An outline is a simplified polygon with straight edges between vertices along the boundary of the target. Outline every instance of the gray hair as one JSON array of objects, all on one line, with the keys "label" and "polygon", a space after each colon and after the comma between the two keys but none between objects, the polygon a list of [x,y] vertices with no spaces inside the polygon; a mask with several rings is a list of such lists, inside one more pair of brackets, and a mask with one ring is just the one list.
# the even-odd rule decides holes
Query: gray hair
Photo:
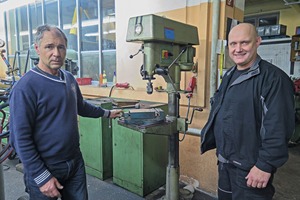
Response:
[{"label": "gray hair", "polygon": [[41,25],[37,27],[36,32],[34,38],[35,38],[35,42],[39,47],[41,39],[43,38],[45,30],[46,31],[57,30],[63,37],[66,43],[67,46],[68,41],[66,36],[64,32],[59,28],[53,25],[43,24],[45,25]]}]

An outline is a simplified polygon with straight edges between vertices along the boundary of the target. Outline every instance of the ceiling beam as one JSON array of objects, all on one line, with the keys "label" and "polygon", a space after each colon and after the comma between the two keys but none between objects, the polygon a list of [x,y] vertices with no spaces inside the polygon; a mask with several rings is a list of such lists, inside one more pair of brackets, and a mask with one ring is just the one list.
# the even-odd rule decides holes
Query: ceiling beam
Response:
[{"label": "ceiling beam", "polygon": [[285,5],[289,6],[297,12],[300,13],[300,4],[299,6],[300,2],[300,1],[294,2],[290,2],[287,0],[283,0],[285,3]]},{"label": "ceiling beam", "polygon": [[300,4],[300,1],[294,2],[288,2],[287,0],[283,0],[285,3],[285,5],[289,5]]}]

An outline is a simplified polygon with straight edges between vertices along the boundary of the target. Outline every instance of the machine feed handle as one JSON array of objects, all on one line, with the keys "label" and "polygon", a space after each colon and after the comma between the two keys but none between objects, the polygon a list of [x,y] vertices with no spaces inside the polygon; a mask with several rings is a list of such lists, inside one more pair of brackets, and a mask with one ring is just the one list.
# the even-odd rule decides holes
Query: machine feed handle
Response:
[{"label": "machine feed handle", "polygon": [[139,49],[137,53],[134,54],[129,56],[130,60],[131,59],[135,56],[139,54],[140,52],[144,53],[144,45],[142,45],[140,49]]},{"label": "machine feed handle", "polygon": [[187,124],[191,124],[193,119],[194,113],[196,111],[202,112],[203,110],[204,109],[200,107],[196,107],[194,108],[193,109],[192,114],[190,120],[191,121],[187,121]]}]

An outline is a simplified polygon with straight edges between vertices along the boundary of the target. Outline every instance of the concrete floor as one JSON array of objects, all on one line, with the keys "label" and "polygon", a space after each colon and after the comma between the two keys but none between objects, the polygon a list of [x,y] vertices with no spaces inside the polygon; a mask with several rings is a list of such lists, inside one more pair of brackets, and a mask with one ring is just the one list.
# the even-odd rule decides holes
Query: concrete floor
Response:
[{"label": "concrete floor", "polygon": [[[88,187],[89,199],[94,200],[142,200],[143,198],[135,194],[114,185],[109,181],[101,181],[98,179],[88,175],[87,180]],[[16,159],[14,160],[6,160],[3,164],[4,172],[3,170],[4,176],[5,196],[5,200],[18,200],[19,197],[23,196],[27,196],[26,192],[24,191],[23,174],[15,169],[16,164],[18,164],[18,160]]]},{"label": "concrete floor", "polygon": [[274,200],[300,200],[300,144],[297,145],[289,148],[289,159],[287,163],[282,167],[278,169],[277,173],[275,175],[274,184],[276,191],[274,198]]},{"label": "concrete floor", "polygon": [[[274,200],[300,200],[300,144],[290,148],[290,157],[287,163],[283,167],[279,168],[275,176],[274,183],[276,190]],[[88,189],[89,195],[89,199],[94,200],[139,200],[146,199],[151,200],[162,199],[164,192],[164,188],[160,188],[151,194],[143,198],[112,183],[111,179],[103,181],[100,180],[91,176],[87,175]],[[21,172],[17,171],[15,167],[18,163],[18,159],[13,160],[6,160],[3,165],[4,171],[5,200],[16,200],[22,196],[26,196],[26,193],[24,192],[23,175]],[[180,199],[199,200],[212,200],[216,198],[196,190],[194,194],[186,194],[184,198]]]},{"label": "concrete floor", "polygon": [[[133,193],[114,184],[110,178],[104,181],[97,178],[87,175],[87,180],[89,199],[92,200],[141,200],[145,199],[150,200],[156,200],[160,199],[163,200],[165,192],[164,186],[158,189],[144,198]],[[5,196],[5,200],[25,200],[28,196],[24,190],[23,175],[16,167],[19,163],[17,158],[13,160],[6,160],[3,164],[3,168]],[[197,199],[206,200],[212,200],[216,199],[208,194],[198,191],[193,194],[188,191],[183,189],[185,185],[182,183],[180,183],[180,191],[181,195],[180,200],[199,200]]]}]

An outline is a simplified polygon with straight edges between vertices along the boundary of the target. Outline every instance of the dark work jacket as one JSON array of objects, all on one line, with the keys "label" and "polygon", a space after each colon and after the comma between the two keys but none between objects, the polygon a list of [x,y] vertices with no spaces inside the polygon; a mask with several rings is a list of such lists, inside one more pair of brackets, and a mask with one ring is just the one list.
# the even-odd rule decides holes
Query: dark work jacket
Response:
[{"label": "dark work jacket", "polygon": [[[230,85],[229,84],[230,79],[237,66],[230,68],[225,74],[219,88],[211,99],[211,109],[208,121],[201,131],[201,152],[202,154],[209,150],[216,148],[216,139],[222,140],[231,144],[220,150],[225,154],[221,155],[238,167],[245,170],[250,170],[254,165],[265,172],[275,172],[277,168],[283,165],[288,160],[288,142],[294,130],[295,126],[294,95],[294,85],[290,78],[281,69],[262,59],[258,56],[254,64]],[[221,106],[225,106],[224,116],[221,117],[222,123],[222,138],[215,138],[214,129],[214,120]],[[226,105],[222,105],[225,92],[229,99]]]}]

